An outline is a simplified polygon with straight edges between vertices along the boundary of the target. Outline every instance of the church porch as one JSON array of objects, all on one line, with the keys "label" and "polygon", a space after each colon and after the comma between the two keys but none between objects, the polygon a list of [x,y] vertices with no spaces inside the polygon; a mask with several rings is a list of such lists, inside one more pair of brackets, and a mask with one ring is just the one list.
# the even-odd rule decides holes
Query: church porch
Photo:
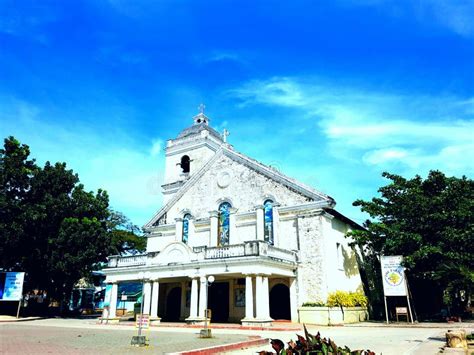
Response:
[{"label": "church porch", "polygon": [[[283,251],[282,256],[292,257],[294,261],[283,261],[279,258],[257,255],[224,257],[235,253],[235,249],[230,246],[221,248],[203,248],[202,253],[209,257],[184,263],[169,263],[162,265],[147,263],[148,255],[128,257],[113,261],[116,266],[106,269],[107,280],[112,286],[111,299],[118,298],[116,289],[119,283],[132,281],[143,282],[144,299],[143,304],[145,314],[149,314],[153,321],[185,321],[189,323],[203,323],[205,319],[206,299],[208,309],[212,311],[211,322],[236,323],[241,322],[245,325],[266,325],[272,322],[272,316],[297,322],[295,280],[296,256],[293,252]],[[112,301],[106,316],[113,319],[116,313]],[[206,285],[209,276],[213,276],[215,280],[210,284]]]}]

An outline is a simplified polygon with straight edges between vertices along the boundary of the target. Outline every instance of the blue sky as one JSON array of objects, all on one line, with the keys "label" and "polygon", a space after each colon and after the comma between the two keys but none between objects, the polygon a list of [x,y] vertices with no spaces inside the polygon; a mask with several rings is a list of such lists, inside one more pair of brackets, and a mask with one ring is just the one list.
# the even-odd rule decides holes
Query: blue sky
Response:
[{"label": "blue sky", "polygon": [[370,199],[385,182],[379,175],[385,170],[409,177],[437,169],[454,176],[473,175],[474,126],[474,2],[453,0],[406,1],[402,0],[315,1],[153,1],[149,0],[69,1],[34,1],[0,0],[0,136],[13,135],[31,147],[32,155],[40,161],[66,161],[90,191],[102,187],[109,192],[112,206],[128,215],[136,224],[143,225],[160,208],[165,142],[191,123],[199,104],[204,102],[213,127],[221,131],[226,127],[230,132],[229,141],[237,150],[268,164],[334,197],[341,212],[361,223],[365,217],[352,203],[357,198]]}]

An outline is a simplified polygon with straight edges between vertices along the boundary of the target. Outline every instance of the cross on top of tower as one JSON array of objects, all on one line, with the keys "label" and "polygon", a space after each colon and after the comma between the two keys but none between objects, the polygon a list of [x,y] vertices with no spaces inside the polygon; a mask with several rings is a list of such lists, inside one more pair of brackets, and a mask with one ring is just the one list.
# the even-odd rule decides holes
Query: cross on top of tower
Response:
[{"label": "cross on top of tower", "polygon": [[198,109],[199,113],[193,118],[194,122],[194,124],[199,124],[203,123],[207,125],[208,125],[209,121],[209,119],[204,113],[204,111],[206,107],[205,105],[201,103],[198,107]]},{"label": "cross on top of tower", "polygon": [[200,114],[204,114],[204,111],[206,107],[202,102],[198,107],[198,110]]}]

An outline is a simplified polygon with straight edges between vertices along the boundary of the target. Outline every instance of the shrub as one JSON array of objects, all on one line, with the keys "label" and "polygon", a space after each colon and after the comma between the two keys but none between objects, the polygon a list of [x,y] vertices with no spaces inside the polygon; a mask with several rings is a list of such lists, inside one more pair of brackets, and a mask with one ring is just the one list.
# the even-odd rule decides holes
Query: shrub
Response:
[{"label": "shrub", "polygon": [[[356,354],[359,355],[375,355],[375,353],[369,350],[352,350],[347,347],[340,347],[336,345],[334,341],[330,339],[322,338],[319,332],[315,335],[310,334],[307,330],[305,324],[304,327],[305,337],[297,334],[297,341],[290,340],[286,349],[285,344],[279,339],[271,339],[270,342],[277,355],[303,354],[348,355]],[[261,351],[260,350],[259,355],[273,355],[273,352]]]},{"label": "shrub", "polygon": [[367,306],[367,299],[365,295],[361,292],[356,292],[336,291],[328,295],[327,305],[330,307],[351,307],[360,306],[364,307]]}]

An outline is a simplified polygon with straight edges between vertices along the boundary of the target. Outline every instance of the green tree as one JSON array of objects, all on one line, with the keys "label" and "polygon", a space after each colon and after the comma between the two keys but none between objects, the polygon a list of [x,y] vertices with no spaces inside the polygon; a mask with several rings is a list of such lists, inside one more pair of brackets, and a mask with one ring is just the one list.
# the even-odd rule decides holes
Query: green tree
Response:
[{"label": "green tree", "polygon": [[115,255],[130,254],[134,254],[145,251],[146,247],[146,238],[140,236],[141,232],[140,228],[132,223],[123,213],[114,210],[110,210],[110,214],[107,223],[108,230],[110,231],[112,239],[111,241],[112,245],[111,253]]},{"label": "green tree", "polygon": [[363,246],[370,260],[376,260],[378,255],[403,255],[408,275],[412,283],[429,281],[443,291],[446,305],[460,309],[470,302],[474,288],[474,181],[463,176],[462,178],[446,177],[441,171],[431,171],[425,180],[418,175],[411,179],[406,179],[400,176],[384,172],[383,176],[392,182],[379,189],[380,197],[376,197],[369,201],[357,200],[353,204],[369,214],[372,219],[365,222],[366,229],[349,233],[358,245]]},{"label": "green tree", "polygon": [[105,191],[99,190],[95,193],[85,191],[83,185],[79,183],[79,177],[66,167],[66,163],[45,164],[43,168],[37,166],[34,160],[28,159],[30,152],[28,146],[21,143],[13,137],[5,139],[4,149],[0,149],[0,269],[27,272],[27,288],[46,290],[51,298],[58,300],[64,300],[68,298],[75,282],[81,278],[89,276],[90,272],[106,261],[106,255],[144,250],[143,238],[139,236],[139,229],[133,225],[121,214],[110,210],[108,196]]}]

